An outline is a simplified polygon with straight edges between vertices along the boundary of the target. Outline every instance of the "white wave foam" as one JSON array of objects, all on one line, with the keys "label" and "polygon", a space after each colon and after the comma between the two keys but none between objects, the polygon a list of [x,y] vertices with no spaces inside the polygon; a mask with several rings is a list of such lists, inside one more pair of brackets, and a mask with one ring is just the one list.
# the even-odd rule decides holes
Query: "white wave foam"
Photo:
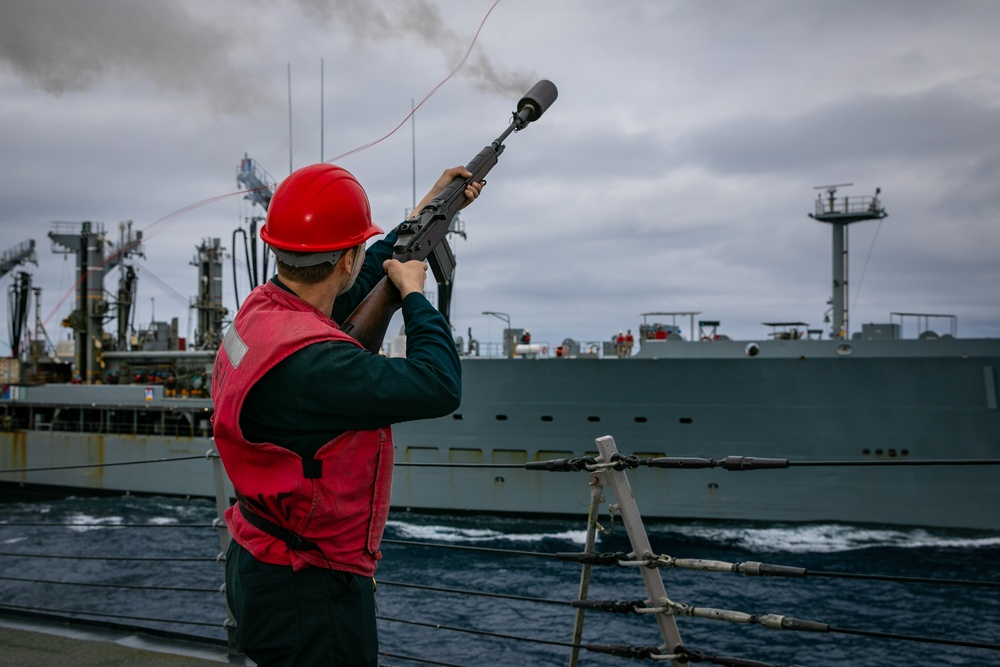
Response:
[{"label": "white wave foam", "polygon": [[97,517],[80,513],[67,515],[67,523],[70,530],[81,532],[116,526],[123,523],[123,518],[120,516],[113,516]]},{"label": "white wave foam", "polygon": [[[868,527],[845,524],[760,525],[740,526],[721,524],[655,524],[646,527],[653,542],[669,542],[681,534],[686,537],[706,540],[723,547],[734,547],[761,553],[829,553],[855,551],[873,548],[951,548],[962,549],[993,548],[1000,546],[1000,536],[957,534],[920,528],[888,527]],[[586,543],[586,530],[555,527],[531,532],[531,522],[522,525],[515,521],[506,521],[498,528],[465,527],[442,524],[421,524],[391,519],[387,524],[400,538],[422,541],[457,542],[471,543],[493,541],[536,543],[546,539],[555,539],[582,545]]]},{"label": "white wave foam", "polygon": [[[887,547],[900,548],[984,548],[1000,546],[1000,536],[971,537],[941,534],[935,534],[925,529],[885,528],[870,528],[838,524],[810,524],[799,526],[784,526],[739,528],[735,527],[691,526],[682,531],[688,535],[730,546],[736,546],[760,552],[828,553]],[[677,527],[672,527],[671,532],[677,531]]]},{"label": "white wave foam", "polygon": [[154,517],[148,521],[149,524],[154,525],[170,525],[178,523],[178,521],[176,518],[164,517]]},{"label": "white wave foam", "polygon": [[538,542],[545,539],[556,539],[581,544],[585,543],[586,535],[586,530],[568,530],[556,532],[526,533],[506,533],[492,529],[468,528],[440,525],[420,525],[392,520],[387,522],[387,526],[393,528],[403,538],[426,541],[459,542],[480,542],[498,540],[517,542]]},{"label": "white wave foam", "polygon": [[24,541],[28,539],[25,535],[21,537],[17,537],[8,539],[3,541],[3,544],[13,544]]}]

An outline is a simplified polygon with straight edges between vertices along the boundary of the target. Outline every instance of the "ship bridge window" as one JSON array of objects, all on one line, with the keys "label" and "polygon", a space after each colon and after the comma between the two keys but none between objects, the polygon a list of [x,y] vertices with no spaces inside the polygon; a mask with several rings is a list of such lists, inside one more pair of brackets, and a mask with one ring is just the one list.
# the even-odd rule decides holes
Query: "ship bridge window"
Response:
[{"label": "ship bridge window", "polygon": [[691,424],[693,423],[693,419],[689,417],[683,417],[679,419],[679,423],[684,424]]},{"label": "ship bridge window", "polygon": [[645,417],[639,416],[634,418],[635,423],[645,423],[649,420]]},{"label": "ship bridge window", "polygon": [[455,420],[463,420],[464,418],[462,414],[460,413],[454,413],[451,417]]},{"label": "ship bridge window", "polygon": [[542,415],[541,417],[541,421],[546,422],[552,422],[554,418],[550,415]]},{"label": "ship bridge window", "polygon": [[495,417],[497,421],[504,421],[508,420],[508,416],[504,414],[497,414],[496,417]]},{"label": "ship bridge window", "polygon": [[601,421],[599,416],[595,416],[591,415],[593,416],[588,416],[587,420],[590,422],[597,422]]}]

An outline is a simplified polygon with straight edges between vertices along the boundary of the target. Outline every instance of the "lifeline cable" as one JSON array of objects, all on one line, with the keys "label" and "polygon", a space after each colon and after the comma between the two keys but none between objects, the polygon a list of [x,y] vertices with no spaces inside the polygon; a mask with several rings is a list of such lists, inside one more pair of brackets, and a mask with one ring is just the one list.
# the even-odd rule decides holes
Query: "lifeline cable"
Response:
[{"label": "lifeline cable", "polygon": [[183,587],[161,586],[147,586],[124,584],[114,584],[49,580],[33,578],[34,579],[6,576],[0,576],[0,580],[21,582],[26,583],[105,588],[117,588],[135,590],[140,590],[203,593],[219,593],[218,588],[199,588]]},{"label": "lifeline cable", "polygon": [[56,466],[25,468],[0,470],[0,474],[9,473],[29,472],[94,468],[99,468],[119,466],[180,461],[210,458],[218,454],[211,454],[209,455],[195,455],[180,457],[163,458],[95,464],[87,464],[60,466]]},{"label": "lifeline cable", "polygon": [[543,598],[479,591],[474,591],[466,589],[456,589],[409,583],[405,583],[379,579],[377,585],[384,586],[393,586],[435,592],[512,600],[556,605],[567,606],[572,606],[572,602],[567,600],[559,600]]},{"label": "lifeline cable", "polygon": [[109,561],[165,562],[218,562],[218,557],[145,557],[123,556],[104,556],[66,555],[26,553],[0,552],[0,557],[42,558],[55,559],[82,560]]},{"label": "lifeline cable", "polygon": [[218,526],[211,524],[197,524],[139,523],[64,523],[44,522],[0,521],[0,527],[5,527],[10,526],[51,527],[55,528],[60,527],[92,529],[109,528],[197,528],[201,529],[208,528],[217,528]]},{"label": "lifeline cable", "polygon": [[440,667],[465,667],[465,666],[452,663],[448,663],[402,655],[383,651],[379,651],[380,656],[425,664],[436,665]]},{"label": "lifeline cable", "polygon": [[421,462],[395,461],[393,465],[403,467],[428,467],[481,468],[485,469],[498,468],[555,471],[559,472],[580,471],[592,471],[601,467],[613,467],[634,469],[641,466],[678,469],[711,468],[717,467],[733,471],[819,466],[960,465],[1000,465],[1000,459],[948,459],[859,461],[855,460],[827,461],[793,461],[786,459],[732,456],[717,460],[688,457],[661,457],[646,459],[631,456],[621,458],[621,463],[599,463],[594,457],[584,457],[517,463],[490,463]]},{"label": "lifeline cable", "polygon": [[559,641],[525,637],[468,628],[462,628],[433,623],[390,617],[379,614],[375,618],[391,622],[395,622],[423,627],[496,638],[570,648],[585,648],[585,646]]},{"label": "lifeline cable", "polygon": [[961,465],[1000,465],[1000,459],[965,459],[869,460],[794,461],[789,459],[740,456],[728,456],[721,459],[690,457],[659,457],[647,459],[638,459],[638,465],[658,468],[679,469],[720,468],[729,471],[747,471],[769,469],[780,469],[796,467],[853,466],[938,466]]},{"label": "lifeline cable", "polygon": [[113,618],[137,621],[146,621],[176,624],[191,625],[216,628],[220,624],[198,621],[191,621],[157,618],[123,615],[85,611],[31,607],[16,605],[12,605],[5,603],[0,603],[0,610],[9,609],[23,611],[36,611],[51,614],[61,615],[65,618],[72,618],[72,615],[77,615],[92,616],[104,618]]},{"label": "lifeline cable", "polygon": [[[690,457],[661,457],[646,459],[625,456],[620,463],[599,463],[592,457],[547,460],[524,463],[485,463],[421,462],[394,461],[394,466],[405,467],[430,467],[540,470],[554,472],[592,471],[597,467],[608,467],[621,466],[632,469],[642,466],[654,468],[683,469],[720,468],[730,471],[746,471],[768,469],[782,469],[794,467],[843,466],[899,466],[1000,465],[1000,459],[950,459],[850,461],[793,461],[785,459],[737,456],[730,456],[723,459],[710,459]],[[192,456],[94,464],[8,469],[0,470],[0,474],[104,467],[189,460],[205,458],[202,454]]]},{"label": "lifeline cable", "polygon": [[1000,644],[950,639],[836,627],[823,622],[800,619],[778,614],[758,614],[706,607],[699,607],[682,603],[668,602],[661,606],[647,606],[644,600],[577,600],[572,604],[579,607],[620,614],[663,614],[676,617],[685,616],[732,623],[758,625],[775,630],[786,630],[819,633],[846,634],[876,638],[991,650],[1000,650]]},{"label": "lifeline cable", "polygon": [[[846,634],[876,638],[892,639],[896,640],[994,650],[1000,650],[1000,644],[981,642],[975,642],[874,631],[835,627],[825,623],[772,614],[766,615],[747,615],[754,619],[749,621],[737,620],[732,622],[747,622],[760,624],[772,629],[788,630],[809,632]],[[710,617],[716,620],[729,620],[712,616],[700,616]],[[705,609],[706,612],[717,612],[722,610]],[[688,608],[693,611],[699,608]],[[740,612],[727,612],[738,614]]]},{"label": "lifeline cable", "polygon": [[556,559],[590,564],[649,567],[673,568],[706,572],[735,573],[750,576],[804,578],[810,576],[908,583],[975,586],[990,588],[1000,588],[1000,581],[948,579],[887,575],[845,573],[810,570],[800,567],[772,564],[754,561],[731,562],[705,559],[677,558],[665,555],[649,555],[642,560],[630,560],[628,556],[621,552],[608,554],[580,553],[575,552],[565,553],[559,552]]},{"label": "lifeline cable", "polygon": [[[748,561],[741,563],[728,563],[721,561],[708,561],[697,559],[671,559],[682,562],[698,562],[702,565],[688,567],[677,563],[661,564],[654,561],[660,558],[672,558],[667,556],[654,556],[652,561],[639,564],[660,567],[674,567],[691,570],[740,573],[748,576],[813,577],[848,578],[866,580],[937,585],[953,585],[990,588],[1000,588],[1000,581],[930,578],[872,574],[832,572]],[[623,552],[603,553],[569,552],[546,552],[503,549],[439,543],[389,539],[383,539],[381,544],[394,544],[404,546],[428,547],[507,555],[546,558],[582,564],[626,566],[630,562],[628,554]],[[706,568],[705,563],[718,563],[718,567]],[[731,569],[737,566],[745,566],[741,569]],[[755,567],[758,572],[749,572]]]},{"label": "lifeline cable", "polygon": [[389,539],[383,539],[380,544],[396,544],[400,545],[452,549],[497,554],[523,556],[529,556],[556,559],[556,554],[544,552],[501,549],[486,547],[476,547],[464,545],[445,544],[429,542],[423,542]]}]

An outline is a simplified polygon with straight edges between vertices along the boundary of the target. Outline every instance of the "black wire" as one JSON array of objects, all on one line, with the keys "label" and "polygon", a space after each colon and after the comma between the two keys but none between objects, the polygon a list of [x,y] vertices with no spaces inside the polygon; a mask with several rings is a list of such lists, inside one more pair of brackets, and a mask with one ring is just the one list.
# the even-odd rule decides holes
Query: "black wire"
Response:
[{"label": "black wire", "polygon": [[417,462],[395,461],[394,466],[413,467],[439,467],[462,468],[509,468],[524,469],[526,464],[506,463],[478,463],[430,462]]},{"label": "black wire", "polygon": [[586,649],[585,645],[553,640],[548,640],[536,638],[531,638],[466,628],[462,628],[433,623],[423,622],[384,616],[385,615],[377,615],[376,618],[387,621],[413,625],[423,627],[491,637],[495,638],[504,639],[557,646],[568,648],[577,648]]},{"label": "black wire", "polygon": [[236,235],[238,232],[243,234],[245,244],[246,234],[242,228],[238,228],[233,230],[232,239],[232,245],[233,251],[232,260],[233,287],[236,304],[236,310],[239,311],[240,301],[238,291],[238,284],[236,268],[237,261],[235,253],[236,249]]},{"label": "black wire", "polygon": [[39,579],[32,578],[32,579],[16,577],[0,576],[0,580],[23,582],[37,584],[48,584],[89,587],[112,588],[119,588],[135,590],[150,590],[184,592],[211,593],[218,593],[220,589],[204,588],[172,587],[166,586],[147,586],[119,584],[77,582]]},{"label": "black wire", "polygon": [[0,470],[0,474],[11,473],[62,470],[82,469],[87,468],[100,468],[118,466],[179,461],[202,459],[206,459],[206,454],[182,457],[150,459],[144,460],[117,462],[98,464],[88,464],[61,466],[57,466],[26,468]]},{"label": "black wire", "polygon": [[191,625],[220,628],[221,623],[212,623],[200,621],[191,621],[112,614],[84,611],[35,607],[29,607],[4,603],[0,603],[0,609],[6,609],[32,611],[36,611],[55,614],[59,614],[71,619],[73,614],[109,618],[115,618],[136,621],[146,621],[164,623]]},{"label": "black wire", "polygon": [[[946,466],[969,465],[1000,465],[1000,459],[958,459],[954,460],[942,459],[940,460],[884,460],[862,461],[794,461],[784,460],[785,468],[769,467],[765,469],[784,469],[788,467],[846,466],[930,466],[935,465]],[[190,460],[205,458],[204,454],[194,456],[108,463],[9,469],[0,470],[0,474],[28,472],[110,467],[115,466]],[[408,467],[428,467],[501,469],[527,469],[528,464],[498,463],[408,462],[395,461],[393,466]],[[684,466],[678,469],[697,469],[698,467]],[[706,465],[701,467],[720,467],[715,465]],[[749,471],[755,468],[747,468],[740,471]]]},{"label": "black wire", "polygon": [[572,606],[572,601],[522,596],[509,594],[493,593],[481,591],[475,591],[464,589],[456,589],[398,582],[378,579],[378,585],[382,585],[393,586],[438,592],[485,597],[531,602],[568,606]]},{"label": "black wire", "polygon": [[899,583],[915,583],[937,585],[956,585],[995,588],[1000,588],[1000,582],[977,580],[948,579],[900,576],[845,573],[820,571],[806,570],[807,576],[883,581]]},{"label": "black wire", "polygon": [[217,558],[201,557],[141,557],[107,556],[64,555],[46,554],[22,553],[0,552],[0,556],[18,557],[27,558],[40,558],[84,560],[128,561],[151,562],[217,562]]},{"label": "black wire", "polygon": [[880,638],[925,643],[995,650],[1000,650],[1000,644],[980,642],[973,642],[957,640],[952,640],[936,638],[901,634],[833,627],[831,626],[828,631],[832,633],[846,634],[876,638]]},{"label": "black wire", "polygon": [[[726,563],[733,568],[729,570],[712,569],[707,571],[700,568],[674,564],[671,566],[678,569],[740,574],[752,577],[782,577],[791,578],[822,577],[905,583],[912,583],[938,585],[956,585],[991,588],[1000,588],[1000,582],[977,580],[948,579],[874,574],[832,572],[817,570],[809,570],[805,568],[767,563],[743,563]],[[593,564],[621,566],[619,561],[627,558],[624,553],[618,554],[592,554],[590,558],[583,559],[584,554],[559,554],[562,560],[570,560],[571,555],[578,557],[578,562],[586,562]],[[755,565],[756,571],[749,571],[742,566]],[[613,562],[604,556],[614,556],[618,558]],[[679,558],[675,561],[697,560]],[[655,558],[649,562],[657,562]]]},{"label": "black wire", "polygon": [[860,461],[845,460],[817,461],[788,461],[789,467],[836,466],[949,466],[972,465],[1000,465],[1000,459],[926,459],[922,460],[882,460]]},{"label": "black wire", "polygon": [[425,659],[401,655],[383,651],[379,651],[379,655],[386,657],[426,664],[437,665],[443,667],[465,667],[465,666]]},{"label": "black wire", "polygon": [[0,527],[18,527],[22,526],[35,527],[50,527],[57,528],[61,527],[95,529],[96,528],[196,528],[200,529],[211,528],[220,528],[223,526],[214,526],[211,524],[142,524],[122,523],[116,524],[86,523],[64,523],[40,522],[0,521]]},{"label": "black wire", "polygon": [[556,559],[556,554],[552,553],[512,550],[451,544],[387,539],[382,539],[381,544],[394,544],[408,546],[428,547],[450,549],[507,555],[528,556],[548,558]]},{"label": "black wire", "polygon": [[[801,575],[792,575],[770,574],[765,576],[809,576],[839,578],[848,578],[899,583],[915,583],[937,585],[953,585],[972,586],[990,588],[1000,588],[1000,582],[968,580],[910,577],[870,574],[859,574],[817,571],[795,568],[800,570]],[[549,558],[566,561],[557,553],[552,553],[502,549],[451,544],[387,539],[383,539],[381,543],[409,546],[442,548],[495,554]]]}]

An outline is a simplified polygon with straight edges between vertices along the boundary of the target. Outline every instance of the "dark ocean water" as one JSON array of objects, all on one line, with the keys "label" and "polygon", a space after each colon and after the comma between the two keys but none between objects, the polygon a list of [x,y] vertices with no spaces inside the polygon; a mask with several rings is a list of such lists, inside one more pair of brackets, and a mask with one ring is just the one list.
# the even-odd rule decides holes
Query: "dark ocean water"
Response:
[{"label": "dark ocean water", "polygon": [[[210,523],[215,515],[213,503],[165,498],[71,498],[61,500],[5,503],[0,534],[0,605],[103,614],[102,620],[223,639],[222,566],[214,560],[220,549],[216,528],[181,526]],[[978,532],[834,525],[728,524],[687,522],[646,524],[653,550],[671,556],[736,561],[757,560],[821,571],[1000,581],[1000,535]],[[668,596],[680,603],[760,614],[778,613],[846,628],[1000,644],[1000,589],[819,578],[787,579],[669,570],[662,572]],[[581,566],[534,555],[485,553],[445,548],[386,544],[378,575],[379,614],[387,618],[558,642],[571,642],[574,610],[567,605],[462,595],[402,587],[400,583],[568,601],[576,598]],[[692,618],[677,619],[684,645],[711,655],[736,656],[784,665],[1000,665],[1000,652],[835,634],[798,633]],[[475,517],[393,513],[386,533],[388,539],[547,553],[582,551],[586,521]],[[570,649],[382,619],[379,626],[382,651],[458,665],[566,665]],[[653,617],[588,611],[582,642],[652,646],[662,643]],[[589,599],[630,599],[646,597],[639,573],[632,568],[594,567]],[[624,529],[620,524],[598,540],[597,552],[630,551]],[[637,661],[583,651],[580,665],[629,665]],[[46,580],[196,589],[189,591],[73,586]],[[108,557],[145,557],[199,559],[179,562],[112,560]],[[387,656],[383,665],[420,664]]]}]

